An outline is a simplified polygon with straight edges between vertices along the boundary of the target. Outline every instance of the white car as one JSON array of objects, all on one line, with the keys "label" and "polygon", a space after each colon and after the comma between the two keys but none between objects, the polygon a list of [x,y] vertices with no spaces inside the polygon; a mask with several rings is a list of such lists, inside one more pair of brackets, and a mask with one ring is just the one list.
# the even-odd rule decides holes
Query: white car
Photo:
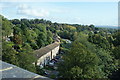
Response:
[{"label": "white car", "polygon": [[51,66],[54,66],[54,62],[49,62],[50,67]]}]

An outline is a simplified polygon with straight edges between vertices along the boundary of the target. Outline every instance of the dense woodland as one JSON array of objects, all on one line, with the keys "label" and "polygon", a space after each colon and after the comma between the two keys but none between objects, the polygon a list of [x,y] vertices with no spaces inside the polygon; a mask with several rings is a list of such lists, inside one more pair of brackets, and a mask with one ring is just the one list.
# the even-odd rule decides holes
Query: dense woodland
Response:
[{"label": "dense woodland", "polygon": [[[60,74],[59,75],[60,78],[74,79],[78,79],[95,78],[95,79],[100,78],[108,78],[112,80],[114,78],[119,78],[120,68],[119,64],[120,62],[120,34],[119,30],[115,29],[99,28],[93,26],[95,25],[88,25],[68,24],[52,23],[51,21],[40,19],[17,19],[9,20],[5,18],[2,16],[0,16],[2,20],[2,60],[9,63],[16,65],[20,67],[36,73],[38,73],[38,68],[32,63],[36,61],[36,59],[33,55],[33,51],[40,48],[45,46],[54,42],[54,36],[57,35],[61,37],[61,41],[60,54],[62,51],[63,55],[63,62],[57,64],[59,65],[58,70]],[[62,39],[67,39],[71,41],[73,42],[71,43],[67,43]]]}]

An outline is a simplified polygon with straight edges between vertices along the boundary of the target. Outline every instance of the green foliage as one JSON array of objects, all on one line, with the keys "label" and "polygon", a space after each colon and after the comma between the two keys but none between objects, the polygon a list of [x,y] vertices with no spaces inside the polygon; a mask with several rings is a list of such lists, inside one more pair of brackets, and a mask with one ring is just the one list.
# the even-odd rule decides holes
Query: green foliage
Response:
[{"label": "green foliage", "polygon": [[35,49],[39,49],[39,48],[36,42],[31,42],[30,45],[32,48],[32,49],[37,50]]},{"label": "green foliage", "polygon": [[[101,73],[100,72],[97,67],[98,65],[98,60],[97,55],[93,53],[88,50],[87,49],[86,47],[77,41],[75,41],[72,46],[69,53],[68,52],[64,58],[63,57],[64,61],[64,62],[60,64],[59,70],[61,74],[64,78],[82,78],[80,79],[89,78],[99,78],[104,76],[99,74]],[[64,68],[63,66],[64,64]]]},{"label": "green foliage", "polygon": [[[19,21],[15,19],[15,22],[13,19],[11,22],[17,25],[14,27],[14,29],[13,34],[14,32],[13,41],[16,45],[17,44],[29,43],[29,44],[33,49],[37,49],[42,47],[53,42],[53,35],[50,30],[48,32],[46,29],[46,25],[41,23],[41,20],[39,24],[39,20],[35,20],[35,22],[32,21],[34,20],[30,20],[30,21],[26,19],[21,19],[23,20]],[[37,24],[35,23],[36,21],[37,23]],[[31,21],[33,22],[30,22]]]},{"label": "green foliage", "polygon": [[47,40],[48,44],[51,44],[53,41],[53,35],[51,31],[47,31]]},{"label": "green foliage", "polygon": [[42,31],[38,36],[37,43],[39,47],[41,47],[45,46],[46,43],[45,43],[47,39],[46,33],[45,35]]},{"label": "green foliage", "polygon": [[114,46],[116,46],[120,45],[120,31],[118,31],[113,35],[114,41],[113,42]]},{"label": "green foliage", "polygon": [[9,63],[17,65],[19,65],[17,56],[18,52],[15,52],[17,51],[12,48],[13,45],[15,45],[11,42],[2,42],[2,46],[3,44],[2,49],[3,47],[2,54],[2,60]]},{"label": "green foliage", "polygon": [[26,30],[25,34],[27,41],[27,42],[31,42],[37,40],[37,36],[39,35],[35,34],[37,33],[32,30]]},{"label": "green foliage", "polygon": [[89,36],[89,41],[97,45],[98,45],[98,47],[106,49],[110,49],[110,44],[108,40],[107,41],[106,37],[104,37],[98,34],[94,34],[94,35]]},{"label": "green foliage", "polygon": [[[81,78],[79,79],[92,78],[107,78],[107,77],[112,75],[113,77],[112,73],[116,75],[118,75],[119,69],[120,71],[119,65],[120,59],[119,61],[120,53],[120,32],[115,30],[98,28],[94,27],[94,25],[88,25],[68,24],[63,24],[53,23],[50,21],[45,20],[41,19],[33,19],[27,20],[29,19],[25,19],[17,20],[19,19],[7,20],[6,18],[2,17],[2,34],[3,44],[2,42],[3,47],[2,51],[3,53],[2,58],[3,56],[3,61],[13,64],[33,72],[37,72],[39,74],[44,74],[43,70],[40,69],[33,64],[36,60],[34,56],[33,55],[33,50],[35,50],[50,44],[55,41],[53,37],[55,35],[59,35],[62,39],[61,38],[61,43],[60,52],[64,53],[63,57],[63,61],[60,64],[58,68],[59,68],[60,75],[64,78],[72,79]],[[71,47],[71,43],[67,43],[64,39],[70,40],[72,42],[73,42]],[[13,35],[10,34],[13,33]]]},{"label": "green foliage", "polygon": [[15,34],[13,38],[13,42],[16,44],[22,44],[23,42],[21,35],[19,35]]},{"label": "green foliage", "polygon": [[18,55],[19,62],[18,60],[19,64],[19,66],[32,72],[36,72],[35,67],[35,65],[33,63],[37,60],[35,60],[34,56],[31,56],[34,54],[24,52],[20,52]]},{"label": "green foliage", "polygon": [[65,39],[70,39],[70,35],[68,31],[66,30],[62,31],[61,31],[57,34],[60,34],[58,35]]},{"label": "green foliage", "polygon": [[16,25],[21,23],[21,21],[17,19],[14,19],[10,21],[12,22],[12,23]]},{"label": "green foliage", "polygon": [[33,53],[30,52],[32,52],[31,47],[27,44],[22,47],[22,49],[20,49],[20,52],[16,51],[12,46],[13,46],[15,45],[11,42],[3,42],[2,58],[3,61],[16,65],[22,68],[26,69],[30,71],[35,72],[35,68],[33,64],[31,63],[35,62],[35,59],[33,55],[32,57]]},{"label": "green foliage", "polygon": [[41,75],[45,75],[43,74],[45,73],[43,69],[39,69],[41,68],[38,66],[36,66],[36,73]]},{"label": "green foliage", "polygon": [[83,79],[88,78],[106,78],[110,75],[111,75],[113,71],[117,70],[118,62],[116,62],[116,61],[112,55],[111,55],[112,53],[104,48],[102,48],[98,47],[98,45],[88,42],[88,39],[86,38],[90,38],[85,34],[83,33],[79,33],[79,35],[76,41],[74,42],[73,43],[71,48],[67,53],[66,51],[66,55],[63,58],[64,62],[60,63],[59,67],[60,75],[64,78],[74,79],[79,78]]},{"label": "green foliage", "polygon": [[116,47],[113,49],[113,51],[114,55],[113,55],[116,59],[120,59],[120,45]]},{"label": "green foliage", "polygon": [[13,24],[5,18],[3,16],[2,18],[2,35],[3,37],[7,37],[13,32],[12,27],[13,29]]}]

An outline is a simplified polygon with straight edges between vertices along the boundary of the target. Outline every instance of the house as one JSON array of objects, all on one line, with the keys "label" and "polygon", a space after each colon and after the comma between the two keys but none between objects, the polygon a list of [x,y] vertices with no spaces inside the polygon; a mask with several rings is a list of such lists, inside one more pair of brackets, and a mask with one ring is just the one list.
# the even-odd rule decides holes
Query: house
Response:
[{"label": "house", "polygon": [[60,36],[59,36],[56,34],[54,34],[53,39],[54,40],[57,42],[60,42],[60,38],[61,40]]},{"label": "house", "polygon": [[46,46],[46,47],[41,48],[37,50],[35,50],[35,56],[37,59],[36,65],[37,63],[37,65],[42,67],[46,65],[50,62],[50,60],[54,59],[54,58],[59,52],[60,43],[59,42],[55,42],[51,44]]}]

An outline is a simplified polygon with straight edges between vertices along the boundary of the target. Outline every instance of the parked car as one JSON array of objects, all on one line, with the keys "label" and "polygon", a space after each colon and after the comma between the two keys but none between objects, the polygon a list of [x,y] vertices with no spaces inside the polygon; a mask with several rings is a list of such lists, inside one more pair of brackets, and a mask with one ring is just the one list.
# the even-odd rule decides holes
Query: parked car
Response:
[{"label": "parked car", "polygon": [[54,62],[49,62],[49,66],[54,66]]}]

